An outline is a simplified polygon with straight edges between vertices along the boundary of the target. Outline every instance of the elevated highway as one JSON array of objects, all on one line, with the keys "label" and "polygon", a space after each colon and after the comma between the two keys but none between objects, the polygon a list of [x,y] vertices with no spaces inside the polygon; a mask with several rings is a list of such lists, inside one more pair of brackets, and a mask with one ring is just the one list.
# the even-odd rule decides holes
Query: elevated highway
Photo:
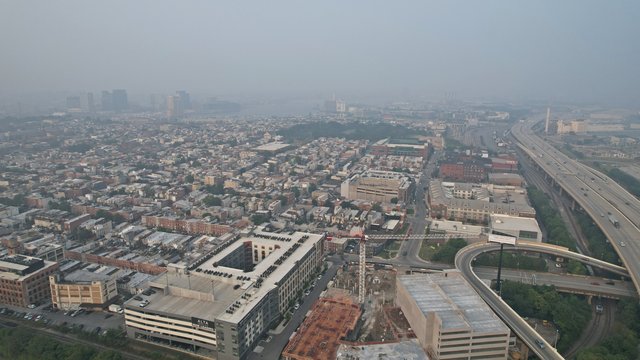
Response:
[{"label": "elevated highway", "polygon": [[[607,176],[567,156],[554,148],[537,135],[533,134],[531,127],[535,124],[536,120],[530,120],[525,122],[516,124],[512,129],[512,133],[518,142],[521,149],[543,170],[547,177],[552,178],[553,182],[590,216],[606,236],[627,270],[636,290],[640,291],[640,222],[640,201]],[[611,221],[610,217],[614,218],[617,222]]]},{"label": "elevated highway", "polygon": [[[543,272],[527,271],[503,268],[501,274],[502,279],[534,285],[551,285],[561,292],[615,299],[619,299],[625,297],[636,297],[638,296],[632,283],[628,281],[605,279],[600,277],[566,274],[558,274]],[[473,272],[485,281],[491,281],[496,279],[497,272],[497,268],[485,267],[474,267]]]},{"label": "elevated highway", "polygon": [[[564,359],[561,355],[549,344],[524,320],[505,302],[474,272],[472,263],[475,258],[483,253],[499,251],[501,245],[494,243],[476,243],[462,249],[456,254],[455,265],[479,294],[504,322],[526,343],[528,347],[542,359]],[[597,259],[573,252],[566,248],[550,244],[524,241],[518,241],[515,247],[508,246],[506,250],[537,252],[572,259],[622,275],[628,275],[626,269]],[[541,341],[545,346],[541,348],[535,341]]]}]

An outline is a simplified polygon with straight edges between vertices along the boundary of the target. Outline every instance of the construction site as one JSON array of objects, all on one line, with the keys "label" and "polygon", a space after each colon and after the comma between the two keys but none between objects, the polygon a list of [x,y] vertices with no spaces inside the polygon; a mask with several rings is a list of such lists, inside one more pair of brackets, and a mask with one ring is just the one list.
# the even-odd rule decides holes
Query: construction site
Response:
[{"label": "construction site", "polygon": [[[363,351],[367,345],[377,345],[376,352],[385,352],[384,344],[397,347],[398,343],[415,337],[401,310],[395,304],[396,270],[389,266],[386,268],[382,266],[366,265],[365,278],[360,277],[360,264],[356,262],[342,266],[321,297],[311,309],[306,319],[292,338],[282,354],[285,359],[296,360],[325,359],[336,359],[338,347],[358,347]],[[360,292],[360,285],[364,281],[364,291]]]}]

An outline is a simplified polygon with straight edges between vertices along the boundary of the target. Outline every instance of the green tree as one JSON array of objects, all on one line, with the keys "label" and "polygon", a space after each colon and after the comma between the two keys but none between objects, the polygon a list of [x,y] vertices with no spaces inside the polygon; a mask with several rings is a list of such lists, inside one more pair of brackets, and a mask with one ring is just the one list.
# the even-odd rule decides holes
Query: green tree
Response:
[{"label": "green tree", "polygon": [[219,198],[212,195],[207,195],[202,201],[205,205],[210,207],[213,206],[222,206],[222,200]]},{"label": "green tree", "polygon": [[254,225],[259,225],[269,221],[269,217],[263,214],[254,214],[253,216],[252,214],[251,221],[252,221]]},{"label": "green tree", "polygon": [[218,195],[224,194],[224,185],[222,184],[217,184],[215,185],[208,185],[204,187],[204,190],[211,194]]},{"label": "green tree", "polygon": [[393,197],[395,198],[390,199],[390,203],[395,204],[397,204],[399,200],[397,197]]},{"label": "green tree", "polygon": [[461,238],[451,238],[435,252],[431,260],[445,262],[450,264],[454,264],[455,256],[458,251],[467,245],[467,241]]},{"label": "green tree", "polygon": [[184,181],[187,183],[193,183],[194,181],[194,176],[190,174],[188,174],[187,176],[186,174]]},{"label": "green tree", "polygon": [[317,185],[314,183],[310,183],[308,186],[308,192],[311,193],[315,191],[316,189],[317,191]]}]

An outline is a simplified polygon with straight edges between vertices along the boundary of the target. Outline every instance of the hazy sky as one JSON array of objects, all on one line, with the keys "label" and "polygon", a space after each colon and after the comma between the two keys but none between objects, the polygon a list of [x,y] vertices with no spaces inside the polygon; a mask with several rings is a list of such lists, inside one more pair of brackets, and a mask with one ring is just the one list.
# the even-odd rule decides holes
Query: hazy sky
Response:
[{"label": "hazy sky", "polygon": [[125,88],[131,93],[171,92],[177,89],[214,94],[338,94],[344,97],[357,94],[442,97],[445,92],[455,92],[459,98],[486,98],[572,100],[614,100],[628,102],[640,100],[640,0],[563,1],[326,1],[132,1],[0,0],[0,93],[47,91],[93,91],[102,89]]}]

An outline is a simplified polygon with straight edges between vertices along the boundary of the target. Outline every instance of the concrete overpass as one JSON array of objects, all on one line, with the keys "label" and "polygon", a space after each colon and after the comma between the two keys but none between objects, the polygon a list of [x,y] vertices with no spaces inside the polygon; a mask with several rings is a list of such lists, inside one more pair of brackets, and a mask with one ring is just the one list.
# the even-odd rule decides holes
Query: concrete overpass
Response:
[{"label": "concrete overpass", "polygon": [[[512,129],[512,133],[519,143],[520,148],[543,170],[547,178],[552,180],[562,193],[566,194],[589,215],[605,235],[627,269],[637,291],[640,291],[640,224],[640,201],[607,176],[565,155],[534,134],[531,128],[536,120],[516,124]],[[610,221],[609,216],[613,216],[618,221],[617,225]]]},{"label": "concrete overpass", "polygon": [[[499,244],[493,243],[476,243],[462,249],[456,254],[455,265],[480,295],[496,313],[527,345],[533,352],[543,359],[563,359],[563,357],[532,328],[477,275],[473,270],[472,263],[475,258],[483,253],[499,251]],[[628,275],[626,270],[622,267],[580,254],[571,251],[566,248],[550,244],[524,241],[518,241],[515,247],[507,246],[507,250],[525,251],[543,253],[561,257],[574,259],[583,263],[602,268],[620,275]],[[545,344],[544,349],[537,345],[536,341],[540,341]]]},{"label": "concrete overpass", "polygon": [[[527,271],[503,268],[501,275],[502,279],[534,285],[551,285],[561,292],[583,295],[614,299],[619,299],[625,297],[636,297],[638,296],[632,283],[628,281],[607,279],[599,277],[567,274],[558,274],[543,272]],[[485,267],[474,267],[473,270],[477,276],[486,281],[495,281],[497,273],[497,268]]]}]

